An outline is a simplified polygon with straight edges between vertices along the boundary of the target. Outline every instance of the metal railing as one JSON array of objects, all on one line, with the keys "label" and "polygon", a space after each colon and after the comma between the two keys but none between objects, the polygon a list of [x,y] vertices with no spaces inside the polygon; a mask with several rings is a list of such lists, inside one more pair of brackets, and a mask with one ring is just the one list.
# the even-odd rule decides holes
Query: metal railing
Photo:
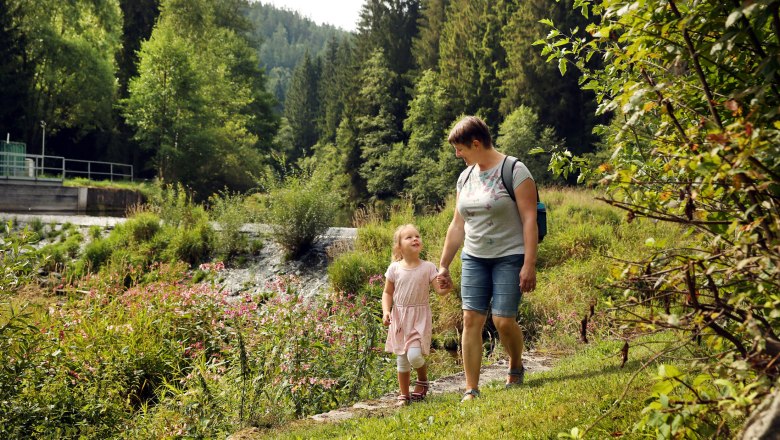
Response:
[{"label": "metal railing", "polygon": [[0,152],[0,180],[24,180],[61,182],[68,177],[85,177],[91,180],[133,180],[133,165],[108,162],[67,159],[59,156],[47,156],[5,152]]}]

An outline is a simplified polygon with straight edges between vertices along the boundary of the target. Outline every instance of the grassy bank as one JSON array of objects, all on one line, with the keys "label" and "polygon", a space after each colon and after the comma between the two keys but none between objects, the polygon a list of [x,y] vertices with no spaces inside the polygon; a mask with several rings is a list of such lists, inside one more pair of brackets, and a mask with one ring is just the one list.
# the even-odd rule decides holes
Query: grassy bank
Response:
[{"label": "grassy bank", "polygon": [[[622,394],[622,387],[645,356],[635,350],[627,367],[619,368],[619,347],[628,336],[611,320],[604,300],[622,294],[609,288],[615,261],[635,258],[681,236],[678,230],[646,221],[626,222],[622,214],[597,202],[592,192],[554,189],[541,192],[549,210],[549,234],[540,248],[538,290],[526,296],[518,316],[526,331],[528,345],[540,351],[576,357],[562,360],[556,371],[529,376],[527,388],[505,392],[498,386],[484,387],[484,398],[467,407],[458,405],[459,396],[443,396],[380,420],[351,421],[339,426],[300,426],[296,420],[394,390],[394,360],[382,352],[385,330],[379,323],[382,276],[390,259],[392,232],[398,224],[415,223],[420,227],[428,261],[437,261],[453,208],[452,202],[436,215],[416,216],[409,204],[400,204],[389,212],[363,211],[356,216],[358,235],[355,246],[335,246],[329,250],[331,289],[309,303],[296,295],[295,279],[283,279],[273,286],[258,287],[240,298],[228,298],[208,281],[218,277],[219,264],[197,265],[217,256],[248,252],[234,237],[221,246],[207,226],[207,213],[175,194],[160,208],[145,210],[106,236],[95,232],[93,241],[82,250],[60,252],[69,257],[47,269],[64,271],[61,280],[51,286],[68,296],[57,296],[40,308],[31,301],[35,272],[24,256],[40,254],[14,251],[12,234],[4,237],[7,254],[19,257],[18,271],[4,262],[11,274],[31,276],[25,296],[20,295],[13,279],[7,284],[8,300],[0,311],[5,346],[1,360],[12,372],[0,377],[3,393],[0,400],[0,424],[10,436],[40,437],[51,431],[64,438],[215,438],[255,425],[279,436],[391,436],[414,432],[445,438],[486,433],[498,438],[545,438],[592,422]],[[434,313],[433,355],[429,359],[432,379],[461,370],[445,349],[457,349],[461,320],[459,289],[446,297],[431,296]],[[652,373],[641,373],[618,412],[599,424],[599,433],[626,432],[640,416]],[[586,332],[594,347],[580,343],[580,320],[593,307]],[[451,269],[458,284],[459,264],[457,257]],[[487,361],[501,357],[500,347]]]},{"label": "grassy bank", "polygon": [[443,438],[549,439],[558,438],[558,433],[571,433],[574,427],[581,431],[593,425],[586,438],[647,438],[646,434],[632,433],[632,426],[652,385],[652,379],[658,369],[654,363],[642,371],[642,365],[648,361],[649,351],[642,347],[631,353],[629,362],[622,368],[620,358],[614,355],[620,350],[620,344],[615,342],[601,342],[577,350],[576,354],[559,360],[553,370],[526,376],[526,386],[504,391],[502,383],[495,382],[483,387],[481,399],[461,404],[459,394],[437,396],[424,403],[414,404],[381,418],[371,417],[358,418],[336,424],[325,424],[309,421],[261,433],[257,438],[297,439],[323,439],[338,438],[361,439],[420,438],[438,439]]}]

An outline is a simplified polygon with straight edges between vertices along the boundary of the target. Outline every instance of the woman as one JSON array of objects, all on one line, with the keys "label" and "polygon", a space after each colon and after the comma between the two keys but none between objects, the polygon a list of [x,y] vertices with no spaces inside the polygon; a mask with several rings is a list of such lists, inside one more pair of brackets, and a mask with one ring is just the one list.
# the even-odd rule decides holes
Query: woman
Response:
[{"label": "woman", "polygon": [[[517,312],[522,293],[534,290],[536,285],[535,267],[537,254],[538,234],[536,219],[536,185],[527,168],[520,161],[514,165],[511,189],[504,188],[501,178],[502,166],[506,156],[493,148],[491,135],[485,122],[475,116],[468,116],[459,121],[450,132],[448,141],[454,147],[456,156],[463,159],[468,166],[461,174],[457,183],[457,206],[446,236],[441,258],[438,279],[442,288],[452,285],[448,267],[460,246],[464,245],[461,255],[462,265],[461,288],[463,319],[462,347],[466,386],[463,402],[479,396],[479,380],[482,352],[482,329],[486,321],[488,309],[492,311],[493,322],[510,359],[506,387],[522,385],[525,370],[522,363],[523,337],[522,331],[516,320]],[[514,191],[516,203],[510,197],[508,191]]]}]

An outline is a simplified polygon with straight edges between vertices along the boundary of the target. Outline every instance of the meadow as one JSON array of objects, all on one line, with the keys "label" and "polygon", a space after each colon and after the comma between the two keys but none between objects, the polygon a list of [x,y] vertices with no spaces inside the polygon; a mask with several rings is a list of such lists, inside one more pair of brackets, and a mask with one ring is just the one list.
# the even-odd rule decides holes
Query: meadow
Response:
[{"label": "meadow", "polygon": [[[208,211],[171,188],[156,207],[145,207],[112,231],[90,230],[87,239],[74,227],[53,228],[35,222],[23,228],[8,222],[4,236],[2,312],[2,435],[8,438],[218,438],[248,427],[260,427],[265,435],[330,437],[375,432],[394,433],[395,428],[422,417],[427,431],[446,434],[477,413],[537,420],[543,413],[545,422],[516,425],[510,433],[537,439],[572,430],[609,408],[609,423],[599,431],[628,432],[640,417],[641,401],[648,394],[658,365],[648,361],[650,354],[643,341],[620,369],[620,347],[632,338],[604,302],[623,293],[609,286],[621,260],[635,258],[682,239],[681,229],[647,220],[628,222],[620,212],[599,202],[588,190],[548,189],[541,193],[548,206],[550,233],[539,249],[539,289],[526,295],[518,314],[531,349],[558,359],[555,370],[529,379],[529,387],[505,393],[488,386],[484,399],[472,408],[457,407],[458,396],[444,396],[380,420],[352,421],[340,426],[311,429],[294,420],[393,391],[395,384],[394,358],[382,352],[385,331],[380,322],[382,275],[390,259],[392,230],[401,223],[418,223],[425,244],[423,257],[436,262],[453,209],[451,202],[435,215],[416,215],[410,203],[398,203],[386,212],[363,210],[354,215],[359,234],[353,247],[333,248],[328,270],[332,288],[308,300],[297,294],[295,278],[285,278],[236,297],[220,291],[214,281],[224,269],[251,257],[250,244],[232,227],[213,229],[208,222],[222,212],[242,212],[245,219],[252,219],[250,200],[225,196]],[[457,354],[461,326],[458,287],[450,296],[432,295],[434,334],[430,368],[433,379],[460,371]],[[626,389],[627,397],[619,399],[629,375],[639,377]],[[589,343],[583,342],[581,329],[583,317],[588,316],[586,333]],[[499,344],[484,362],[502,358]],[[493,346],[492,333],[487,332],[486,346]],[[452,267],[457,287],[458,259]],[[470,428],[479,431],[486,428],[478,423]],[[45,236],[47,245],[34,245]],[[490,426],[490,417],[477,417]],[[446,417],[441,411],[461,416]]]}]

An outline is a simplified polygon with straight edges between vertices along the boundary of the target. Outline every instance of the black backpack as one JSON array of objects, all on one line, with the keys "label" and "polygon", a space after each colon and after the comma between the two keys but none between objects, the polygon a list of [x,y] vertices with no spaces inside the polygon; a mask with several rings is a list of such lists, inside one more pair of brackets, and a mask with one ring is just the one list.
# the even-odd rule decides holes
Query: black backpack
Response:
[{"label": "black backpack", "polygon": [[[516,202],[515,195],[511,185],[514,167],[518,160],[517,158],[510,156],[505,156],[502,165],[501,181],[513,202]],[[538,242],[541,243],[547,234],[546,206],[540,200],[537,187],[537,216],[538,238]],[[475,166],[473,165],[469,171],[463,183],[465,185],[469,178]]]}]

